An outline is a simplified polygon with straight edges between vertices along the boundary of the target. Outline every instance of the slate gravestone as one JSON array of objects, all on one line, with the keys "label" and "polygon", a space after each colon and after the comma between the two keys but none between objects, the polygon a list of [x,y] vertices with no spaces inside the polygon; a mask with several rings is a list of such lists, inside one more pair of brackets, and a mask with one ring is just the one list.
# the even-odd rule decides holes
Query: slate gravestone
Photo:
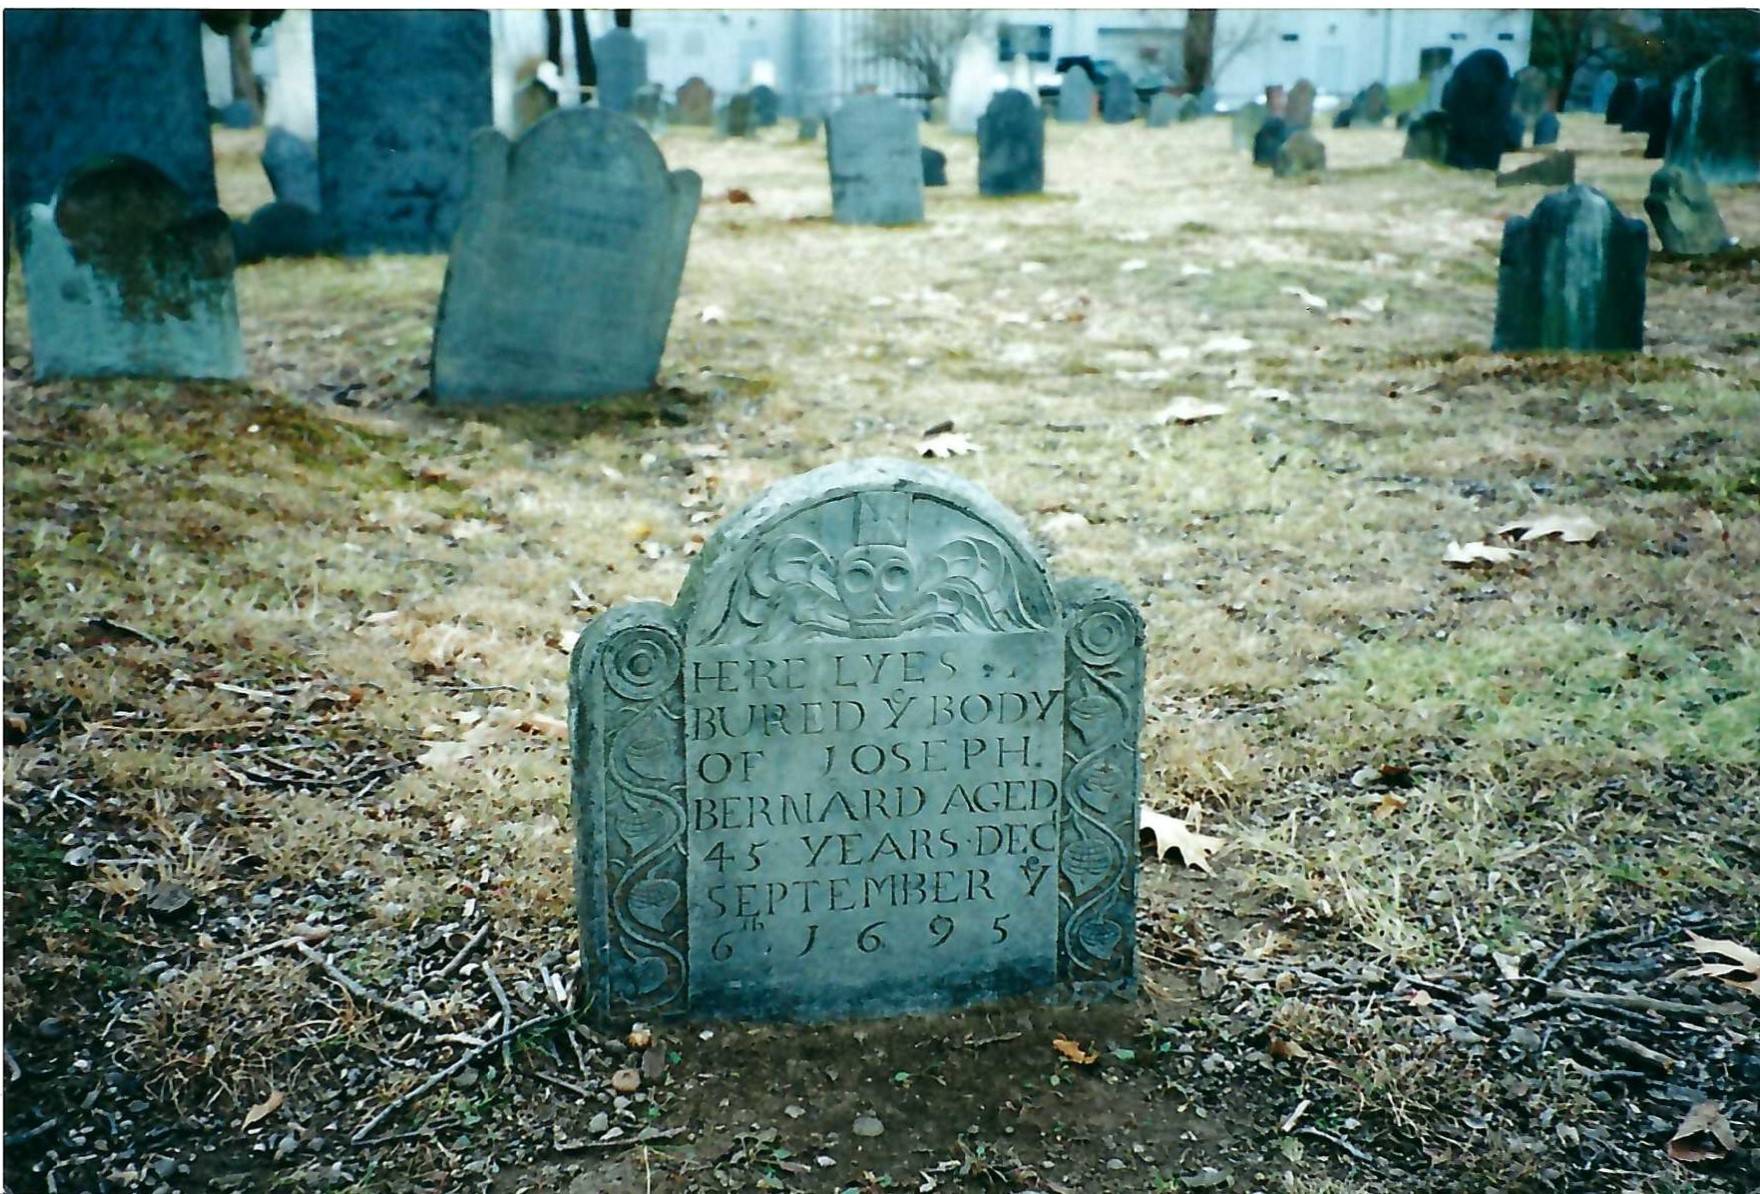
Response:
[{"label": "slate gravestone", "polygon": [[1251,150],[1258,132],[1268,118],[1268,111],[1265,105],[1257,102],[1249,102],[1234,112],[1231,117],[1231,136],[1233,147],[1238,150]]},{"label": "slate gravestone", "polygon": [[1512,111],[1506,118],[1504,140],[1504,148],[1506,152],[1520,150],[1524,147],[1525,127],[1521,117]]},{"label": "slate gravestone", "polygon": [[632,97],[629,113],[651,136],[656,136],[665,131],[667,125],[668,109],[663,97],[663,86],[657,82],[648,82],[638,88]]},{"label": "slate gravestone", "polygon": [[592,41],[592,53],[596,74],[596,103],[601,109],[612,112],[629,112],[638,89],[648,82],[646,42],[627,28],[614,27]]},{"label": "slate gravestone", "polygon": [[1402,159],[1426,161],[1441,165],[1446,163],[1450,132],[1450,118],[1446,112],[1438,110],[1426,113],[1410,123],[1406,130],[1406,140],[1402,154]]},{"label": "slate gravestone", "polygon": [[26,207],[19,232],[35,376],[39,381],[75,377],[239,378],[245,369],[233,281],[234,262],[230,220],[210,203],[192,204],[182,188],[157,166],[133,157],[103,157],[71,172],[51,204]]},{"label": "slate gravestone", "polygon": [[1662,159],[1665,155],[1671,123],[1672,100],[1674,89],[1660,82],[1642,87],[1636,104],[1635,131],[1645,134],[1646,143],[1643,155],[1646,159]]},{"label": "slate gravestone", "polygon": [[470,135],[493,122],[490,25],[486,11],[315,10],[312,17],[320,144],[318,148],[323,210],[351,256],[373,252],[443,253],[449,244],[463,204]]},{"label": "slate gravestone", "polygon": [[1550,112],[1542,113],[1535,123],[1533,133],[1533,146],[1538,147],[1556,145],[1560,132],[1560,122],[1556,114]]},{"label": "slate gravestone", "polygon": [[299,203],[276,200],[259,208],[246,222],[234,222],[232,226],[235,258],[238,265],[253,264],[267,259],[311,257],[337,252],[335,238],[323,216]]},{"label": "slate gravestone", "polygon": [[1074,67],[1062,75],[1058,96],[1057,116],[1058,122],[1073,123],[1084,123],[1091,120],[1094,113],[1096,94],[1093,83],[1085,69]]},{"label": "slate gravestone", "polygon": [[715,92],[701,77],[693,76],[678,88],[675,97],[676,120],[680,125],[709,126],[715,122]]},{"label": "slate gravestone", "polygon": [[1453,46],[1433,46],[1420,48],[1418,69],[1420,78],[1428,78],[1438,72],[1446,69],[1451,65],[1453,58]]},{"label": "slate gravestone", "polygon": [[924,145],[921,150],[924,187],[944,187],[948,185],[947,166],[947,158],[945,152]]},{"label": "slate gravestone", "polygon": [[1690,166],[1707,182],[1720,185],[1741,185],[1760,181],[1760,53],[1747,56],[1728,54],[1715,58],[1684,79],[1676,100],[1665,154],[1670,164]]},{"label": "slate gravestone", "polygon": [[1020,521],[963,478],[898,460],[835,464],[775,485],[731,517],[703,547],[673,606],[638,601],[598,616],[579,637],[570,670],[572,780],[583,979],[592,1017],[605,1030],[660,1019],[811,1021],[932,1011],[1026,993],[1063,1001],[1126,994],[1135,986],[1135,896],[1145,631],[1135,606],[1115,583],[1086,579],[1053,582]]},{"label": "slate gravestone", "polygon": [[1283,114],[1284,121],[1291,129],[1308,128],[1312,123],[1315,94],[1315,85],[1310,81],[1302,78],[1290,90]]},{"label": "slate gravestone", "polygon": [[921,222],[924,212],[922,159],[917,115],[903,103],[874,93],[849,97],[827,121],[827,153],[833,199],[833,221],[838,223],[896,225]]},{"label": "slate gravestone", "polygon": [[1326,160],[1324,145],[1309,129],[1296,129],[1284,140],[1273,164],[1274,177],[1311,181],[1317,181],[1324,175]]},{"label": "slate gravestone", "polygon": [[1138,101],[1131,76],[1121,68],[1115,68],[1105,79],[1101,95],[1101,119],[1108,124],[1118,124],[1133,121],[1137,116]]},{"label": "slate gravestone", "polygon": [[1359,127],[1364,125],[1377,126],[1386,119],[1390,111],[1388,94],[1385,85],[1376,81],[1360,92],[1353,100],[1353,124]]},{"label": "slate gravestone", "polygon": [[1147,108],[1146,123],[1150,128],[1163,128],[1175,123],[1179,116],[1179,101],[1170,92],[1160,91],[1153,95]]},{"label": "slate gravestone", "polygon": [[1502,54],[1489,48],[1469,54],[1454,71],[1443,96],[1443,108],[1450,116],[1449,148],[1445,164],[1460,169],[1496,170],[1506,147],[1511,115],[1508,65]]},{"label": "slate gravestone", "polygon": [[598,109],[575,107],[552,113],[512,144],[492,127],[481,130],[472,140],[470,192],[450,256],[436,324],[431,390],[439,403],[570,402],[649,388],[656,377],[672,316],[701,190],[700,177],[688,170],[670,172],[650,137],[631,119]]},{"label": "slate gravestone", "polygon": [[722,136],[740,138],[750,137],[755,130],[751,97],[746,93],[739,93],[732,96],[716,113],[717,132]]},{"label": "slate gravestone", "polygon": [[1273,116],[1265,120],[1255,135],[1253,145],[1253,164],[1257,166],[1274,167],[1277,159],[1277,155],[1284,141],[1293,131],[1282,118]]},{"label": "slate gravestone", "polygon": [[1268,114],[1272,116],[1283,117],[1287,99],[1285,88],[1280,84],[1266,85],[1265,92],[1265,102]]},{"label": "slate gravestone", "polygon": [[225,128],[235,130],[245,130],[255,126],[257,119],[256,111],[247,100],[235,99],[222,107],[218,114],[218,122]]},{"label": "slate gravestone", "polygon": [[1614,91],[1620,80],[1617,72],[1610,69],[1600,72],[1596,77],[1588,108],[1592,113],[1606,115]]},{"label": "slate gravestone", "polygon": [[261,162],[276,200],[300,205],[313,212],[322,209],[317,152],[302,139],[284,129],[276,128],[269,130],[261,157]]},{"label": "slate gravestone", "polygon": [[64,178],[81,165],[107,155],[128,155],[151,163],[166,173],[197,206],[217,204],[199,16],[192,10],[97,10],[12,8],[4,16],[4,194],[9,217],[29,203],[50,203]]},{"label": "slate gravestone", "polygon": [[1644,206],[1664,250],[1670,253],[1685,255],[1701,255],[1720,251],[1732,243],[1712,196],[1702,177],[1689,166],[1668,164],[1653,174]]},{"label": "slate gravestone", "polygon": [[1585,111],[1592,107],[1592,96],[1600,70],[1592,63],[1585,62],[1577,67],[1573,72],[1566,88],[1563,109],[1568,112]]},{"label": "slate gravestone", "polygon": [[1547,109],[1549,86],[1546,74],[1537,67],[1529,65],[1515,72],[1511,80],[1511,110],[1522,119],[1524,132],[1532,129],[1541,116]]},{"label": "slate gravestone", "polygon": [[1642,111],[1645,92],[1656,85],[1654,80],[1644,79],[1635,81],[1629,100],[1622,111],[1619,123],[1622,132],[1634,132],[1643,131],[1643,116]]},{"label": "slate gravestone", "polygon": [[1638,85],[1635,80],[1627,78],[1618,78],[1609,93],[1608,101],[1603,114],[1605,123],[1612,125],[1623,126],[1627,114],[1634,104],[1637,96]]},{"label": "slate gravestone", "polygon": [[780,97],[773,88],[765,84],[759,84],[751,89],[749,93],[752,105],[752,119],[755,127],[762,128],[774,126],[780,118]]},{"label": "slate gravestone", "polygon": [[797,140],[801,142],[809,142],[816,141],[820,133],[821,121],[817,116],[805,116],[798,121]]},{"label": "slate gravestone", "polygon": [[1499,188],[1524,185],[1567,186],[1575,182],[1577,154],[1573,151],[1564,151],[1551,154],[1511,171],[1501,172],[1497,175],[1496,184]]},{"label": "slate gravestone", "polygon": [[1008,89],[995,94],[978,122],[977,133],[979,149],[978,181],[980,195],[996,197],[1040,193],[1044,190],[1044,133],[1043,118],[1035,101],[1022,90]]},{"label": "slate gravestone", "polygon": [[1207,108],[1202,97],[1188,93],[1178,98],[1176,110],[1176,118],[1179,123],[1186,123],[1195,121],[1211,109]]},{"label": "slate gravestone", "polygon": [[1543,198],[1529,217],[1514,217],[1506,223],[1502,240],[1493,351],[1548,350],[1642,352],[1648,231],[1643,221],[1624,217],[1604,193],[1587,185],[1575,185]]}]

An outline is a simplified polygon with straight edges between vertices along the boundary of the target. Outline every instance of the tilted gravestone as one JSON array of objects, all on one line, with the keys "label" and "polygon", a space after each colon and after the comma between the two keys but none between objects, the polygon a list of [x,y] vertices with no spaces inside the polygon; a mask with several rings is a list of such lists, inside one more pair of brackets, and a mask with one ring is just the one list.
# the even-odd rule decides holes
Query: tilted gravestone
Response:
[{"label": "tilted gravestone", "polygon": [[69,377],[130,376],[170,378],[238,378],[245,372],[233,279],[234,260],[230,220],[208,202],[192,204],[183,189],[156,165],[137,159],[119,156],[100,159],[70,173],[52,204],[27,207],[19,233],[35,374],[38,380]]},{"label": "tilted gravestone", "polygon": [[1573,150],[1550,154],[1517,169],[1499,173],[1495,179],[1498,188],[1526,185],[1568,186],[1575,182],[1577,155]]},{"label": "tilted gravestone", "polygon": [[1502,240],[1493,351],[1548,350],[1642,352],[1648,231],[1642,220],[1625,218],[1601,190],[1580,184],[1544,197],[1529,217],[1514,217],[1506,223]]},{"label": "tilted gravestone", "polygon": [[978,122],[977,133],[979,149],[978,183],[980,195],[996,197],[1040,193],[1044,190],[1044,133],[1043,118],[1037,103],[1022,90],[1008,89],[995,94]]},{"label": "tilted gravestone", "polygon": [[751,89],[750,94],[752,105],[752,118],[755,127],[762,128],[774,126],[780,118],[780,97],[773,88],[765,84],[758,84]]},{"label": "tilted gravestone", "polygon": [[1316,90],[1311,80],[1301,79],[1290,90],[1283,114],[1284,121],[1292,129],[1311,127]]},{"label": "tilted gravestone", "polygon": [[622,113],[630,111],[638,90],[648,82],[647,44],[627,28],[614,27],[592,41],[592,51],[596,74],[596,104],[603,110]]},{"label": "tilted gravestone", "polygon": [[311,15],[320,137],[318,148],[323,210],[340,236],[345,253],[358,255],[376,251],[426,253],[445,251],[456,228],[464,197],[470,136],[493,123],[490,24],[486,11],[318,10]]},{"label": "tilted gravestone", "polygon": [[1288,126],[1282,118],[1273,116],[1266,119],[1255,134],[1253,144],[1253,162],[1254,166],[1275,167],[1278,153],[1283,143],[1294,130]]},{"label": "tilted gravestone", "polygon": [[656,377],[676,300],[702,181],[692,170],[669,172],[653,140],[631,119],[592,107],[554,112],[512,144],[493,128],[480,130],[472,142],[470,192],[450,257],[436,324],[431,387],[439,403],[569,402],[649,388]]},{"label": "tilted gravestone", "polygon": [[1231,115],[1231,138],[1233,146],[1236,150],[1251,150],[1258,132],[1270,115],[1265,105],[1255,101],[1245,104]]},{"label": "tilted gravestone", "polygon": [[924,187],[944,187],[948,186],[947,165],[947,157],[945,153],[931,147],[923,146],[921,152]]},{"label": "tilted gravestone", "polygon": [[700,76],[693,76],[678,87],[675,97],[675,119],[680,125],[711,126],[715,119],[715,92]]},{"label": "tilted gravestone", "polygon": [[1357,95],[1353,100],[1353,125],[1360,127],[1367,125],[1378,126],[1388,117],[1390,107],[1387,89],[1380,81],[1371,84]]},{"label": "tilted gravestone", "polygon": [[1595,78],[1594,87],[1589,103],[1589,111],[1595,114],[1606,115],[1610,103],[1615,89],[1621,81],[1616,71],[1609,69],[1600,72]]},{"label": "tilted gravestone", "polygon": [[1324,176],[1326,161],[1324,144],[1309,129],[1296,129],[1280,145],[1273,167],[1274,177],[1313,181],[1317,181]]},{"label": "tilted gravestone", "polygon": [[1443,108],[1450,116],[1449,148],[1445,164],[1458,169],[1496,170],[1506,146],[1511,124],[1509,73],[1507,61],[1497,50],[1483,49],[1469,54],[1453,72],[1443,95]]},{"label": "tilted gravestone", "polygon": [[1178,98],[1175,115],[1178,122],[1187,123],[1197,120],[1213,108],[1207,108],[1202,96],[1189,93]]},{"label": "tilted gravestone", "polygon": [[276,200],[300,205],[314,212],[322,209],[317,154],[313,147],[286,129],[276,128],[269,131],[261,157],[261,163]]},{"label": "tilted gravestone", "polygon": [[1560,132],[1560,123],[1557,115],[1546,111],[1536,120],[1533,131],[1533,146],[1538,147],[1556,145]]},{"label": "tilted gravestone", "polygon": [[1117,124],[1133,121],[1137,117],[1138,100],[1131,76],[1123,68],[1115,68],[1105,79],[1101,94],[1101,115],[1104,123]]},{"label": "tilted gravestone", "polygon": [[890,97],[870,94],[851,96],[827,120],[827,154],[833,200],[833,222],[851,224],[900,225],[920,222],[924,215],[923,174],[918,117],[908,106]]},{"label": "tilted gravestone", "polygon": [[1450,118],[1445,111],[1438,110],[1423,114],[1407,126],[1405,143],[1402,155],[1402,159],[1426,161],[1441,165],[1446,163],[1450,133]]},{"label": "tilted gravestone", "polygon": [[1266,107],[1269,115],[1283,117],[1287,101],[1286,89],[1280,84],[1272,84],[1266,86],[1264,90]]},{"label": "tilted gravestone", "polygon": [[1760,182],[1760,53],[1746,55],[1728,54],[1715,58],[1682,80],[1681,90],[1677,92],[1666,152],[1668,163],[1691,166],[1708,184],[1737,185]]},{"label": "tilted gravestone", "polygon": [[1584,62],[1573,71],[1566,88],[1562,110],[1568,112],[1587,111],[1592,107],[1592,98],[1597,79],[1600,73],[1600,68],[1592,63]]},{"label": "tilted gravestone", "polygon": [[1018,519],[957,475],[894,460],[834,464],[773,486],[731,517],[702,549],[673,606],[634,602],[597,617],[579,638],[570,667],[570,724],[581,957],[591,1017],[608,1030],[641,1019],[812,1021],[930,1011],[1026,993],[1061,1000],[1128,994],[1134,984],[1138,789],[1145,632],[1133,602],[1111,581],[1052,580]]},{"label": "tilted gravestone", "polygon": [[1668,164],[1653,174],[1644,206],[1664,250],[1670,253],[1685,255],[1701,255],[1720,251],[1732,243],[1714,200],[1702,177],[1689,166]]},{"label": "tilted gravestone", "polygon": [[5,206],[13,214],[29,203],[50,203],[66,176],[87,163],[104,156],[125,155],[152,163],[167,174],[196,205],[212,206],[217,202],[199,17],[194,10],[13,9],[4,14],[4,79]]},{"label": "tilted gravestone", "polygon": [[1094,115],[1096,91],[1092,81],[1086,70],[1078,66],[1070,69],[1062,75],[1057,100],[1057,118],[1060,123],[1087,123]]},{"label": "tilted gravestone", "polygon": [[1151,128],[1162,128],[1167,127],[1179,120],[1180,100],[1167,91],[1159,91],[1152,96],[1146,112],[1146,125]]}]

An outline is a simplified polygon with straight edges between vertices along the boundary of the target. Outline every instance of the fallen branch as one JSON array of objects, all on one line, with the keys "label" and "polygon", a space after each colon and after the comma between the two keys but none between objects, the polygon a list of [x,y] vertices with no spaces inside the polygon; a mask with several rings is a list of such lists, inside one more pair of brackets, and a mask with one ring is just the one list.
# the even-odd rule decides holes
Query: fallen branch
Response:
[{"label": "fallen branch", "polygon": [[468,1051],[448,1066],[432,1075],[416,1087],[393,1100],[372,1117],[350,1137],[351,1145],[360,1146],[367,1143],[372,1131],[387,1118],[403,1107],[417,1100],[490,1051],[511,1040],[522,1032],[539,1027],[546,1027],[566,1018],[566,1014],[536,1016],[507,1030],[476,1048]]},{"label": "fallen branch", "polygon": [[165,640],[139,629],[102,616],[85,619],[89,626],[134,638],[162,649],[168,649],[169,645]]},{"label": "fallen branch", "polygon": [[561,1153],[618,1148],[641,1144],[647,1144],[672,1138],[681,1134],[686,1130],[682,1126],[662,1130],[644,1129],[644,1133],[610,1140],[586,1141],[554,1141],[552,1147],[557,1152]]},{"label": "fallen branch", "polygon": [[1311,1104],[1311,1100],[1304,1098],[1297,1105],[1291,1113],[1281,1124],[1279,1130],[1284,1134],[1289,1134],[1294,1131],[1297,1124]]},{"label": "fallen branch", "polygon": [[1607,1046],[1613,1051],[1660,1069],[1664,1073],[1670,1073],[1679,1064],[1676,1060],[1641,1043],[1622,1036],[1609,1036],[1606,1041]]},{"label": "fallen branch", "polygon": [[1623,926],[1588,933],[1567,941],[1536,971],[1535,978],[1541,981],[1547,980],[1558,966],[1571,954],[1588,945],[1628,935],[1635,930],[1636,926]]},{"label": "fallen branch", "polygon": [[1547,998],[1586,1005],[1650,1012],[1663,1015],[1681,1015],[1701,1018],[1715,1014],[1713,1010],[1704,1006],[1654,998],[1642,995],[1583,991],[1561,986],[1549,986],[1546,991]]},{"label": "fallen branch", "polygon": [[489,935],[491,926],[485,923],[465,944],[438,974],[437,978],[444,979],[451,977],[464,963],[466,959],[482,945]]},{"label": "fallen branch", "polygon": [[1379,1168],[1379,1163],[1375,1157],[1361,1149],[1342,1137],[1315,1127],[1310,1126],[1299,1128],[1295,1134],[1320,1139],[1332,1144],[1352,1157],[1365,1164]]},{"label": "fallen branch", "polygon": [[[483,965],[483,972],[500,1006],[503,1023],[510,1023],[513,1018],[511,1004],[501,983],[489,962],[485,961]],[[503,1069],[501,1081],[505,1081],[511,1075],[513,1064],[511,1039],[502,1041]]]},{"label": "fallen branch", "polygon": [[368,1004],[405,1017],[424,1027],[430,1023],[425,1015],[408,1006],[374,994],[356,980],[346,974],[329,959],[301,939],[291,939],[291,945],[309,961],[316,965],[353,997]]}]

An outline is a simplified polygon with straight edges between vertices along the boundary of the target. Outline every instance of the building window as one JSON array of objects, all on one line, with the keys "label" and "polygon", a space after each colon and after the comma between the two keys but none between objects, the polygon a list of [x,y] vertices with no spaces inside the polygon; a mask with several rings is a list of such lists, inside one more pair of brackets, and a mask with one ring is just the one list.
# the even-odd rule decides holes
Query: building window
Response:
[{"label": "building window", "polygon": [[1462,41],[1466,40],[1466,34],[1462,32],[1455,32],[1448,35],[1450,41]]},{"label": "building window", "polygon": [[1294,43],[1299,41],[1299,34],[1292,32],[1281,34],[1281,40],[1290,43]]},{"label": "building window", "polygon": [[1504,42],[1513,42],[1516,36],[1510,32],[1502,32],[1497,34],[1497,40]]}]

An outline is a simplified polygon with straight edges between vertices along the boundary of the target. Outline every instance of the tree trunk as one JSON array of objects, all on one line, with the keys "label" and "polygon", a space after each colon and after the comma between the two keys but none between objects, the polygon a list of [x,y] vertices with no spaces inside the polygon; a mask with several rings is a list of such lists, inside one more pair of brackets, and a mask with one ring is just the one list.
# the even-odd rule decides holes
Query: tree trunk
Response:
[{"label": "tree trunk", "polygon": [[560,73],[563,63],[561,10],[543,9],[546,33],[546,46],[545,57]]},{"label": "tree trunk", "polygon": [[230,28],[227,35],[229,44],[232,88],[235,100],[244,100],[249,103],[253,116],[253,124],[260,124],[262,117],[262,98],[258,88],[251,61],[251,28],[247,21],[240,20]]},{"label": "tree trunk", "polygon": [[617,28],[626,29],[631,28],[633,19],[633,10],[613,10],[614,23]]},{"label": "tree trunk", "polygon": [[1196,93],[1210,85],[1214,59],[1217,10],[1187,10],[1187,17],[1182,43],[1182,63],[1185,85],[1190,92]]},{"label": "tree trunk", "polygon": [[583,93],[581,99],[582,104],[586,101],[585,90],[596,86],[596,69],[584,10],[570,10],[570,20],[576,51],[578,83]]}]

